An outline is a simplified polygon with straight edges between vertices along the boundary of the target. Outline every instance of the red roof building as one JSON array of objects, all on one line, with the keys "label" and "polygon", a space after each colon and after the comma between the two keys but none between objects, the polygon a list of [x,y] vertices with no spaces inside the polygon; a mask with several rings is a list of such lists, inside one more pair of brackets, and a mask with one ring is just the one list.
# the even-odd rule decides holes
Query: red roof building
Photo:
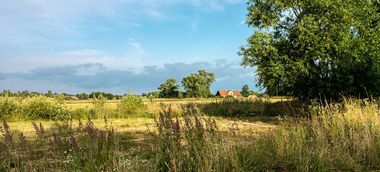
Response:
[{"label": "red roof building", "polygon": [[227,96],[239,97],[241,96],[240,91],[236,90],[218,90],[216,96],[226,97]]}]

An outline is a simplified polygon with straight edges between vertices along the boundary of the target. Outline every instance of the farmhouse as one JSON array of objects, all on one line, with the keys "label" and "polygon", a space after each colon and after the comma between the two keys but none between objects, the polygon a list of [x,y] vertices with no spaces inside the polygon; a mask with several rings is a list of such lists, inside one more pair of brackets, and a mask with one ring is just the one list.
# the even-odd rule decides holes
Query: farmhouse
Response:
[{"label": "farmhouse", "polygon": [[239,97],[241,96],[240,91],[236,90],[218,90],[216,96],[226,97],[227,96]]}]

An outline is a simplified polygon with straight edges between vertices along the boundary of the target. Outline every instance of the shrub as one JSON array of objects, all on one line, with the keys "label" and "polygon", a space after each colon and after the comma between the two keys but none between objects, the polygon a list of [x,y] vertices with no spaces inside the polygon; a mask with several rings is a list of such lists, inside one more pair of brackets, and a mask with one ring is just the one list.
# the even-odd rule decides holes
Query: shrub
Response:
[{"label": "shrub", "polygon": [[8,117],[13,114],[14,114],[17,108],[17,104],[16,103],[13,99],[6,97],[2,98],[0,98],[0,118]]},{"label": "shrub", "polygon": [[67,119],[69,118],[69,114],[67,109],[65,105],[54,99],[50,100],[46,97],[42,96],[36,96],[38,97],[34,97],[26,99],[25,99],[22,105],[21,111],[23,116],[27,119],[47,119],[58,120]]},{"label": "shrub", "polygon": [[145,106],[143,102],[143,99],[140,97],[132,95],[128,95],[123,97],[118,105],[118,107],[119,113],[123,115],[123,116],[132,115],[136,115],[143,112],[145,108]]}]

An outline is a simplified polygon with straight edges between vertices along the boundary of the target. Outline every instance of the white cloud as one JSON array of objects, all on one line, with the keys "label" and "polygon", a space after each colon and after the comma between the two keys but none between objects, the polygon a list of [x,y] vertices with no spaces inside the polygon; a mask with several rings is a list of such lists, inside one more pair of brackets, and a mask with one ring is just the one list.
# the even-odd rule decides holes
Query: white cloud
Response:
[{"label": "white cloud", "polygon": [[106,67],[105,69],[102,65],[98,64],[94,64],[96,65],[85,65],[81,66],[76,69],[76,75],[81,76],[96,76],[98,74],[106,71]]},{"label": "white cloud", "polygon": [[[252,72],[252,69],[236,68],[232,68],[229,64],[235,62],[223,60],[224,65],[215,65],[216,62],[176,63],[167,63],[160,67],[155,65],[151,66],[147,65],[143,67],[143,72],[137,73],[127,70],[123,70],[111,69],[102,64],[96,64],[92,63],[50,67],[46,67],[35,69],[27,73],[12,73],[5,76],[0,81],[0,89],[6,89],[23,90],[27,89],[33,91],[45,91],[49,89],[55,91],[59,89],[59,91],[70,92],[78,90],[84,90],[88,92],[96,90],[103,91],[108,91],[120,93],[128,89],[132,89],[137,93],[156,90],[159,84],[169,78],[175,78],[180,82],[182,78],[201,69],[205,69],[216,74],[217,80],[212,86],[213,91],[220,89],[240,89],[243,85],[248,83],[254,86],[254,82],[253,78],[238,77]],[[25,85],[18,85],[21,83],[30,83]],[[216,63],[221,63],[221,60]]]},{"label": "white cloud", "polygon": [[[12,0],[2,2],[0,6],[0,52],[0,72],[27,72],[33,69],[49,66],[57,66],[72,65],[90,63],[97,63],[102,64],[109,68],[118,69],[140,71],[144,65],[151,65],[153,62],[158,65],[166,63],[167,61],[161,62],[160,59],[153,61],[155,57],[149,57],[150,60],[146,60],[150,54],[144,49],[144,45],[137,39],[131,39],[119,44],[125,47],[125,52],[108,52],[97,46],[90,47],[82,44],[77,50],[75,47],[88,40],[82,40],[80,35],[88,31],[85,29],[101,29],[108,26],[93,26],[91,19],[96,21],[98,17],[112,24],[120,24],[129,27],[142,27],[142,18],[147,18],[150,20],[156,20],[169,19],[174,16],[170,16],[168,8],[180,6],[189,6],[192,8],[198,8],[202,10],[223,10],[226,3],[235,3],[239,0],[98,0],[96,1],[90,0]],[[199,22],[196,17],[190,24],[191,29],[196,30],[199,28]],[[192,59],[187,57],[179,60],[184,61],[191,61]]]},{"label": "white cloud", "polygon": [[144,62],[143,64],[144,58],[143,60],[144,51],[139,43],[135,43],[130,45],[127,49],[129,53],[125,53],[125,55],[119,56],[110,56],[105,52],[100,50],[86,49],[75,50],[71,51],[55,52],[36,54],[31,55],[27,54],[21,55],[19,57],[9,58],[5,58],[1,59],[0,68],[0,72],[7,73],[21,72],[25,73],[36,68],[49,67],[62,66],[82,64],[91,63],[101,64],[109,68],[114,69],[139,71],[143,68]]}]

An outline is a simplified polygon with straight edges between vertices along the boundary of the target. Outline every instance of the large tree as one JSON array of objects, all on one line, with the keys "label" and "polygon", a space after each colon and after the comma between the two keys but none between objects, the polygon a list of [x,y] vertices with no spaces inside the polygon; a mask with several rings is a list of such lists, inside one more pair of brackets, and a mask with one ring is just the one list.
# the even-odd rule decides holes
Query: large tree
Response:
[{"label": "large tree", "polygon": [[167,80],[159,86],[158,90],[160,91],[160,97],[165,98],[173,98],[178,97],[179,90],[179,86],[176,80],[174,79],[169,79]]},{"label": "large tree", "polygon": [[359,96],[380,96],[380,1],[362,0],[249,0],[248,7],[247,24],[254,28],[254,34],[248,38],[248,44],[242,47],[240,53],[243,57],[242,65],[256,68],[259,84],[264,87],[269,94],[291,95],[301,98],[338,98],[342,95]]},{"label": "large tree", "polygon": [[198,73],[195,73],[191,74],[183,79],[182,82],[183,85],[186,91],[186,92],[187,97],[208,97],[211,95],[210,88],[211,85],[214,81],[215,83],[215,77],[214,73],[207,72],[206,70],[199,70]]}]

